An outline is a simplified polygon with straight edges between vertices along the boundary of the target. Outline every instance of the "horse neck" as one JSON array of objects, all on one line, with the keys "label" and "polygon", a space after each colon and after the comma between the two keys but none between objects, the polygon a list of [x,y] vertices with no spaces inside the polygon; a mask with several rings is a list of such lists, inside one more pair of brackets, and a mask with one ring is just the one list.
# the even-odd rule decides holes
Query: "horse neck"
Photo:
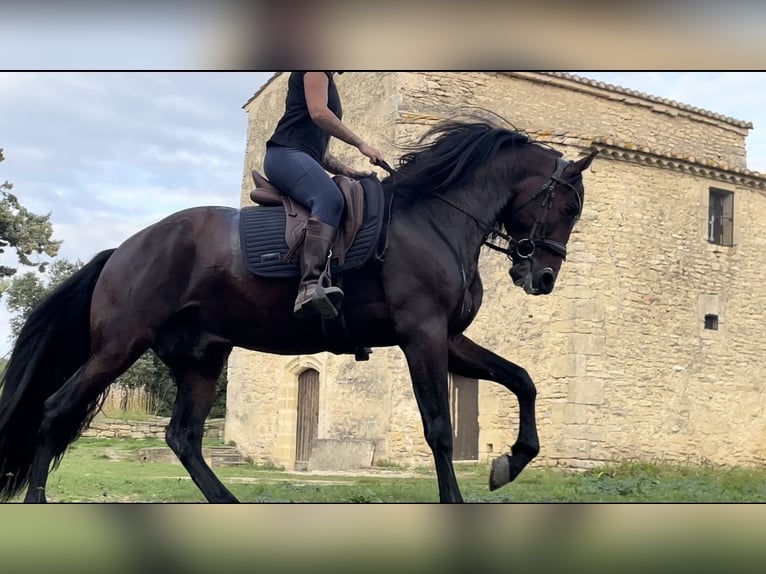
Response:
[{"label": "horse neck", "polygon": [[503,150],[484,165],[477,169],[463,190],[459,193],[461,205],[480,217],[484,221],[495,223],[505,207],[512,202],[521,182],[531,178],[539,177],[542,184],[553,172],[556,160],[547,149],[541,149],[533,145],[522,145]]},{"label": "horse neck", "polygon": [[503,151],[477,169],[464,185],[445,192],[444,197],[452,203],[481,222],[481,226],[476,222],[477,238],[483,240],[485,234],[489,232],[505,207],[512,199],[512,195],[517,183],[524,175],[523,162],[517,147],[513,150]]}]

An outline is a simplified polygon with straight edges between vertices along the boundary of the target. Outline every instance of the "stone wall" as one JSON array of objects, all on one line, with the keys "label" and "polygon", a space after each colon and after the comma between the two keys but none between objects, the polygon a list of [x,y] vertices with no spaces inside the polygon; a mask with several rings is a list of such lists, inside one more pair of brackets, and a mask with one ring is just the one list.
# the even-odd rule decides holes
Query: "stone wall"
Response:
[{"label": "stone wall", "polygon": [[[538,421],[542,450],[536,465],[586,467],[621,459],[702,461],[725,464],[761,464],[766,456],[766,403],[760,359],[766,351],[762,330],[766,272],[760,262],[766,240],[766,179],[746,170],[744,139],[749,123],[554,73],[446,73],[346,74],[338,80],[348,123],[392,159],[401,152],[395,146],[412,140],[428,125],[460,108],[478,106],[491,109],[574,159],[592,144],[605,150],[585,175],[586,198],[584,214],[569,243],[570,254],[552,295],[530,298],[508,281],[506,258],[491,251],[482,252],[480,266],[485,287],[484,305],[467,334],[480,343],[526,368],[538,386]],[[297,357],[276,357],[236,349],[229,362],[229,390],[225,436],[258,462],[275,462],[288,467],[294,459],[298,374],[307,367],[320,371],[319,439],[369,439],[375,443],[374,459],[414,465],[432,464],[405,365],[399,349],[375,349],[368,364],[329,354]],[[515,397],[498,385],[482,381],[479,388],[479,453],[482,460],[507,451],[517,433],[518,409]],[[278,76],[247,107],[250,128],[243,186],[243,205],[250,189],[249,166],[261,166],[263,146],[281,112],[286,76]],[[721,248],[706,242],[709,187],[735,192],[735,247]],[[358,153],[339,143],[335,153],[360,168],[365,165]],[[718,332],[703,329],[704,314],[717,313],[721,321]]]},{"label": "stone wall", "polygon": [[[142,439],[155,438],[164,440],[166,428],[170,421],[170,417],[149,417],[145,420],[140,421],[116,419],[97,416],[83,433],[82,437],[99,438],[125,438]],[[219,440],[223,440],[224,419],[208,419],[205,424],[204,436]]]}]

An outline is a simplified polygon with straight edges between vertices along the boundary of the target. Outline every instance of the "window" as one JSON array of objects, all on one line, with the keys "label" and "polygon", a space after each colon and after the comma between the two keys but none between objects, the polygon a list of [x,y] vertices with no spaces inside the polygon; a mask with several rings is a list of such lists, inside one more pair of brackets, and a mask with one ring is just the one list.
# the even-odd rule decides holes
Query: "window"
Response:
[{"label": "window", "polygon": [[704,328],[710,330],[718,330],[718,315],[712,314],[706,314],[704,318]]},{"label": "window", "polygon": [[709,192],[708,241],[715,244],[727,246],[733,246],[733,202],[734,194],[732,192],[711,188]]}]

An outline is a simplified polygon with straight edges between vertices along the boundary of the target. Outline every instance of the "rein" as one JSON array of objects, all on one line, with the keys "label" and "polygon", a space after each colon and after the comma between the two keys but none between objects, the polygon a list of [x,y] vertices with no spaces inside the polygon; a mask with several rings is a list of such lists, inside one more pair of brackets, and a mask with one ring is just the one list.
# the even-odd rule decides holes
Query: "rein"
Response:
[{"label": "rein", "polygon": [[389,165],[386,161],[381,159],[374,164],[380,167],[386,171],[392,176],[396,176],[398,172]]},{"label": "rein", "polygon": [[[479,225],[481,229],[486,229],[492,226],[482,221],[472,214],[446,198],[440,195],[433,195],[433,197],[442,201],[454,208],[475,221]],[[381,160],[374,165],[376,165],[382,168],[395,178],[399,173],[384,160]]]}]

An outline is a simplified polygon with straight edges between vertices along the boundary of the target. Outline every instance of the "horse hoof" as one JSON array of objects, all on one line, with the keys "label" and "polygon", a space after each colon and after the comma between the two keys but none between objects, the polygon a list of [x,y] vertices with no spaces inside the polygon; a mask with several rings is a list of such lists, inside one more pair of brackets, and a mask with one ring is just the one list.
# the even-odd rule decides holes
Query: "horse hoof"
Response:
[{"label": "horse hoof", "polygon": [[38,487],[34,489],[30,489],[24,499],[24,503],[29,504],[37,504],[46,503],[47,501],[44,488]]},{"label": "horse hoof", "polygon": [[508,455],[502,455],[493,461],[489,481],[489,489],[492,491],[497,489],[511,481],[511,477],[510,460]]}]

